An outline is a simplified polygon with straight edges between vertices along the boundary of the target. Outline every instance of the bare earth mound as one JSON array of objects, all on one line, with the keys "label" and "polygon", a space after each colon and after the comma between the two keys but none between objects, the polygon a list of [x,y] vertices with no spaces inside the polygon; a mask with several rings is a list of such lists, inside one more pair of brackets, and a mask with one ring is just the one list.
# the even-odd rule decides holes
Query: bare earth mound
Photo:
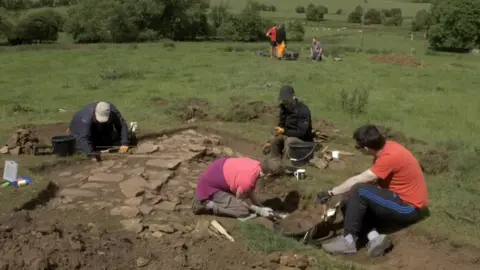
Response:
[{"label": "bare earth mound", "polygon": [[424,65],[423,61],[418,61],[415,57],[406,55],[402,55],[390,54],[389,55],[383,54],[377,54],[369,59],[371,62],[389,64],[401,65],[405,66],[418,67],[423,67]]}]

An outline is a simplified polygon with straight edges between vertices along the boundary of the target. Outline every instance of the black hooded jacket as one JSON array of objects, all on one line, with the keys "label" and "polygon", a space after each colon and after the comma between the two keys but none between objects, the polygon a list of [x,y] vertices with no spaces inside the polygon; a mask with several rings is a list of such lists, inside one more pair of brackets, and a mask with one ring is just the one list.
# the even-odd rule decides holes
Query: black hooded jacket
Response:
[{"label": "black hooded jacket", "polygon": [[284,129],[284,135],[290,137],[295,137],[304,141],[313,141],[311,114],[309,108],[303,103],[297,100],[296,99],[296,103],[291,110],[281,103],[280,105],[279,121],[278,126]]}]

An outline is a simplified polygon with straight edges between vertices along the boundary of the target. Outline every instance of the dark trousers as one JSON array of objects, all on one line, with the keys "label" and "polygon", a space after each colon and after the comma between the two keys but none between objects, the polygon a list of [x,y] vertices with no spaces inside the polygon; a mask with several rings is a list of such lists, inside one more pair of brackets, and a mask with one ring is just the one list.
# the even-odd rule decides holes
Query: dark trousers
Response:
[{"label": "dark trousers", "polygon": [[342,210],[344,217],[344,235],[350,234],[356,237],[361,233],[367,232],[379,225],[383,226],[387,226],[391,224],[396,226],[405,227],[419,221],[422,217],[420,210],[402,201],[397,194],[387,189],[371,184],[360,183],[353,186],[349,192],[346,200],[342,201]]}]

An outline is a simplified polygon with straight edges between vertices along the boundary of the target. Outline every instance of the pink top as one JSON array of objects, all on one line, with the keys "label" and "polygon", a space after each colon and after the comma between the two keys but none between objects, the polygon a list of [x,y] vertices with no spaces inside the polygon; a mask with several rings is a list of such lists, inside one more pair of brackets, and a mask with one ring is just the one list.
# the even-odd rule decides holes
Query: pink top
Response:
[{"label": "pink top", "polygon": [[223,168],[223,173],[227,184],[230,188],[230,191],[235,194],[238,192],[244,194],[249,192],[255,189],[256,184],[260,176],[260,172],[261,170],[259,161],[249,158],[243,157],[238,158],[230,158],[225,161]]}]

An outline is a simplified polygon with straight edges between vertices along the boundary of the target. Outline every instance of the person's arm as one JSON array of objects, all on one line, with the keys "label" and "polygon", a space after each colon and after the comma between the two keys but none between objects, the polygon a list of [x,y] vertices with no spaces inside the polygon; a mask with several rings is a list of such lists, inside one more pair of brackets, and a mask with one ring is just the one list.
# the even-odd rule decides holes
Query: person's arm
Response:
[{"label": "person's arm", "polygon": [[270,29],[266,32],[266,36],[269,37],[270,37],[271,33],[271,29]]},{"label": "person's arm", "polygon": [[340,195],[346,193],[350,191],[351,187],[358,183],[369,183],[378,180],[378,177],[369,169],[362,173],[354,176],[346,180],[346,181],[330,190],[332,191],[332,195]]},{"label": "person's arm", "polygon": [[249,196],[251,203],[257,206],[262,207],[263,207],[263,206],[259,200],[258,199],[253,189],[252,191],[250,191],[248,196]]},{"label": "person's arm", "polygon": [[301,138],[305,136],[307,133],[310,125],[311,119],[310,112],[307,110],[300,112],[298,123],[296,128],[294,129],[287,127],[285,127],[284,135],[291,137]]},{"label": "person's arm", "polygon": [[113,123],[118,133],[119,131],[121,138],[121,145],[126,146],[128,146],[129,142],[128,133],[129,132],[127,123],[126,122],[117,108],[113,105],[111,105],[111,112],[114,116],[114,120]]},{"label": "person's arm", "polygon": [[313,50],[311,46],[310,49],[310,57],[313,57]]},{"label": "person's arm", "polygon": [[93,147],[91,141],[91,121],[89,121],[85,119],[81,119],[80,123],[77,122],[74,130],[74,134],[77,136],[76,141],[78,150],[85,154],[90,158],[94,157],[93,151]]}]

